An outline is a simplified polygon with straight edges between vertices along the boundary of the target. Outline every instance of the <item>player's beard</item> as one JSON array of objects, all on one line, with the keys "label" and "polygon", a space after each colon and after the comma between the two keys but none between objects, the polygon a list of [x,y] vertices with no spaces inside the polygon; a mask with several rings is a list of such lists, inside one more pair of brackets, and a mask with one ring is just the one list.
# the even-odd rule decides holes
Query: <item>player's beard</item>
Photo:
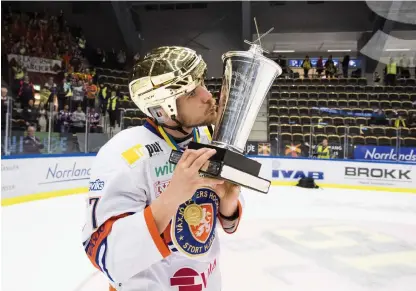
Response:
[{"label": "player's beard", "polygon": [[202,126],[206,126],[215,124],[217,117],[217,107],[214,102],[207,110],[206,110],[200,120],[198,121],[193,120],[193,122],[189,117],[188,119],[186,114],[181,114],[180,109],[178,111],[178,120],[184,128],[192,128]]}]

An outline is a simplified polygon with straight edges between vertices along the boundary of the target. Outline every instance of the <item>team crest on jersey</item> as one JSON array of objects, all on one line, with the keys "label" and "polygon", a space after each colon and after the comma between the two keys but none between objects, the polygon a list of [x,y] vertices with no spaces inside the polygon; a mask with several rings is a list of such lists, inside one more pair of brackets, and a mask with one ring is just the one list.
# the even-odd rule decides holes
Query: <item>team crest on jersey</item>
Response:
[{"label": "team crest on jersey", "polygon": [[160,196],[162,192],[166,189],[170,182],[170,180],[165,180],[167,181],[158,181],[154,183],[154,187],[155,193],[156,198]]},{"label": "team crest on jersey", "polygon": [[[177,250],[187,256],[194,257],[206,254],[210,250],[215,238],[216,219],[219,207],[219,198],[217,195],[212,189],[205,188],[197,190],[192,199],[181,205],[178,210],[172,221],[171,232],[172,242]],[[198,217],[199,222],[195,223],[188,223],[189,219],[186,214],[187,207],[193,204],[198,205],[200,210]],[[195,219],[193,216],[191,219]]]}]

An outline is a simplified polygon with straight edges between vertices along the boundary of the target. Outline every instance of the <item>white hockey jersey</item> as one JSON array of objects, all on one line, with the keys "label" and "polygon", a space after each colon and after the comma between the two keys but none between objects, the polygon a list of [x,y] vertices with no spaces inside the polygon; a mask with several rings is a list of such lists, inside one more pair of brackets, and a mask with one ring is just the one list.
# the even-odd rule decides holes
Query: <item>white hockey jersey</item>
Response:
[{"label": "white hockey jersey", "polygon": [[[83,242],[84,248],[92,264],[109,278],[110,285],[118,291],[165,291],[217,291],[221,290],[221,278],[219,268],[219,254],[220,250],[216,227],[220,224],[227,233],[233,233],[237,228],[242,212],[242,205],[239,201],[239,218],[232,223],[219,217],[219,198],[213,190],[208,188],[198,190],[192,199],[181,205],[165,231],[160,235],[158,231],[149,206],[167,187],[176,166],[168,162],[172,148],[186,146],[182,144],[177,145],[161,128],[157,126],[149,119],[144,126],[136,127],[122,131],[115,136],[99,151],[92,166],[86,216],[86,223],[83,230]],[[184,209],[188,203],[197,203],[203,208],[203,217],[199,225],[188,225],[184,218]],[[194,139],[202,143],[210,143],[210,133],[206,127],[194,128]]]}]

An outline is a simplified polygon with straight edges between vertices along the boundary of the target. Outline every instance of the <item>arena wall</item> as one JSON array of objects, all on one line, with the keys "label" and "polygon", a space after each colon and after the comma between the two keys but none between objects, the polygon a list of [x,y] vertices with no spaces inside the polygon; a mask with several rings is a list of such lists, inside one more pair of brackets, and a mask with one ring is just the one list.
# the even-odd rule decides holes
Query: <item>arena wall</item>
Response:
[{"label": "arena wall", "polygon": [[[320,187],[329,188],[342,188],[364,190],[373,190],[396,192],[416,193],[416,163],[368,162],[358,162],[351,160],[324,160],[293,158],[250,156],[254,159],[262,163],[261,176],[272,181],[272,185],[281,186],[295,185],[303,177],[312,177]],[[78,154],[74,155],[55,155],[17,156],[3,157],[1,162],[2,166],[2,178],[1,182],[2,190],[2,206],[11,205],[31,201],[69,195],[80,194],[88,191],[89,179],[91,167],[95,154]]]}]

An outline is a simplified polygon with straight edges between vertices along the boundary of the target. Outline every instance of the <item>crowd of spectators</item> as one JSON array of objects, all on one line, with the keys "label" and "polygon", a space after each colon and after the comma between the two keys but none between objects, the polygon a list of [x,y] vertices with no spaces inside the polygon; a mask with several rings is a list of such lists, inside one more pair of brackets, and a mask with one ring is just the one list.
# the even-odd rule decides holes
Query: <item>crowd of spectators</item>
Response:
[{"label": "crowd of spectators", "polygon": [[[283,68],[283,73],[280,77],[301,78],[321,78],[325,77],[326,79],[339,78],[357,78],[361,77],[361,69],[350,71],[350,64],[351,60],[350,56],[347,54],[337,60],[339,61],[334,60],[332,54],[325,60],[321,55],[313,64],[308,54],[300,64],[299,63],[302,74],[289,67],[284,57],[280,55],[274,60]],[[384,85],[396,85],[397,79],[405,79],[409,78],[413,75],[416,76],[416,55],[412,58],[403,53],[400,57],[393,57],[389,59],[383,70],[383,79]],[[379,84],[382,80],[379,72],[375,72],[374,79],[375,84]]]},{"label": "crowd of spectators", "polygon": [[[323,71],[326,78],[332,78],[336,75],[337,69],[332,58],[331,54],[325,62],[324,62],[322,56],[320,56],[316,64],[316,76],[317,78],[321,78]],[[302,68],[304,72],[304,78],[309,78],[309,72],[312,68],[312,65],[308,55],[307,54],[301,65]],[[348,57],[347,64],[347,72],[343,69],[344,74],[344,78],[348,76],[348,68],[349,56],[345,56]]]},{"label": "crowd of spectators", "polygon": [[[12,73],[12,81],[5,87],[2,79],[2,114],[2,129],[4,128],[6,115],[9,106],[14,108],[13,113],[13,119],[24,119],[24,125],[21,129],[26,131],[29,127],[42,132],[48,131],[50,119],[52,122],[52,130],[56,132],[67,133],[85,132],[86,121],[88,121],[90,132],[102,132],[102,116],[108,113],[110,120],[110,126],[114,128],[116,123],[120,123],[117,104],[118,99],[125,98],[121,93],[117,85],[111,86],[99,82],[93,66],[109,67],[122,70],[126,63],[126,54],[122,49],[118,53],[113,49],[110,53],[99,49],[90,52],[86,48],[86,40],[81,32],[74,36],[73,31],[67,24],[62,11],[59,16],[49,15],[45,13],[13,13],[10,9],[2,21],[2,60],[8,62]],[[42,77],[49,76],[42,85],[38,80],[32,82],[32,76],[37,74],[28,71],[22,63],[14,60],[9,63],[6,56],[12,54],[58,60],[63,64],[55,74],[41,74]]]},{"label": "crowd of spectators", "polygon": [[[95,85],[95,72],[85,68],[82,72],[72,73],[66,73],[60,81],[57,77],[51,76],[38,92],[35,93],[34,85],[30,82],[29,76],[25,75],[21,81],[21,87],[18,94],[15,98],[10,97],[18,109],[16,112],[20,113],[20,117],[24,120],[26,126],[32,126],[42,132],[48,131],[49,116],[52,111],[53,128],[54,132],[69,133],[85,132],[85,123],[88,118],[90,132],[100,132],[101,117],[108,113],[110,120],[110,126],[114,128],[117,122],[119,123],[117,100],[125,98],[122,94],[117,86],[113,87],[102,83],[99,86]],[[2,99],[4,105],[2,110],[7,110],[7,98]],[[2,96],[7,94],[8,91],[6,87],[2,87]],[[14,115],[14,119],[19,118]],[[37,98],[34,97],[38,94]]]},{"label": "crowd of spectators", "polygon": [[10,9],[2,21],[2,54],[15,54],[50,59],[63,60],[63,69],[70,69],[69,66],[77,67],[81,61],[82,57],[82,46],[78,45],[85,39],[82,34],[78,37],[74,37],[65,19],[62,11],[59,16],[49,15],[45,13],[13,13]]}]

